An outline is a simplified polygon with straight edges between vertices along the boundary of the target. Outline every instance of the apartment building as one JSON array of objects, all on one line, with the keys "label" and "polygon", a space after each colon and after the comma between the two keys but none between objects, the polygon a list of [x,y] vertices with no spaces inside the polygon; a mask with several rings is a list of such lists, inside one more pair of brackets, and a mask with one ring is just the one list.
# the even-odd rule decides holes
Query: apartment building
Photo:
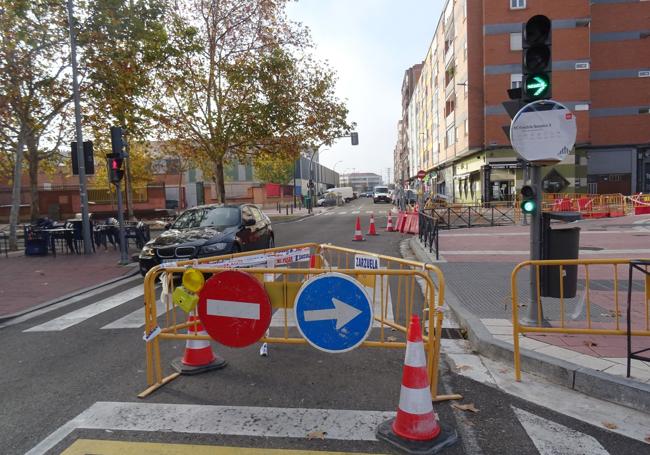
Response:
[{"label": "apartment building", "polygon": [[411,174],[410,162],[409,155],[411,146],[409,142],[408,132],[409,130],[409,114],[410,102],[421,73],[422,67],[422,63],[413,66],[405,71],[401,90],[402,98],[402,117],[398,122],[398,135],[397,148],[395,152],[394,169],[394,182],[398,182],[407,181]]},{"label": "apartment building", "polygon": [[562,162],[543,171],[544,189],[549,192],[631,193],[650,190],[650,2],[639,0],[448,0],[439,21],[408,108],[409,176],[412,180],[420,169],[425,170],[427,190],[447,195],[453,201],[470,203],[512,199],[524,180],[524,165],[512,148],[502,128],[511,121],[501,104],[507,97],[506,90],[521,85],[521,24],[536,14],[544,14],[553,21],[553,65],[552,82],[553,98],[563,103],[577,115],[578,133],[574,152]]}]

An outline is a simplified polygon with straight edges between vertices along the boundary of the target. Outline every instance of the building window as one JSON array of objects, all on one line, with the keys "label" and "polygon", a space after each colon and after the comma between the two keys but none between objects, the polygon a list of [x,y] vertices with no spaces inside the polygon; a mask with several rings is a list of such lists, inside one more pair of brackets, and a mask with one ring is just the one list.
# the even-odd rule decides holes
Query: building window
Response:
[{"label": "building window", "polygon": [[515,33],[510,33],[510,50],[513,51],[521,51],[522,49],[522,33],[520,32],[513,32]]},{"label": "building window", "polygon": [[522,74],[511,74],[510,81],[510,88],[512,88],[512,89],[521,87],[522,81]]},{"label": "building window", "polygon": [[464,126],[465,136],[468,136],[469,127],[468,120],[469,119],[465,119]]},{"label": "building window", "polygon": [[522,9],[526,8],[526,0],[510,0],[510,9]]},{"label": "building window", "polygon": [[455,138],[456,134],[455,130],[455,126],[450,126],[446,131],[446,147],[449,147],[455,143]]}]

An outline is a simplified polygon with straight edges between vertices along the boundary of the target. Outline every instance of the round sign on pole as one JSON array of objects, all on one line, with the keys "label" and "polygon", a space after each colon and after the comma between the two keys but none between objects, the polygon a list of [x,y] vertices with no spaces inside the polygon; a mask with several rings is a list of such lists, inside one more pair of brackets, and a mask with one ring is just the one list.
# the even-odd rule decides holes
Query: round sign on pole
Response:
[{"label": "round sign on pole", "polygon": [[425,175],[426,177],[426,172],[423,170],[419,170],[417,174],[417,178],[420,180],[424,179]]},{"label": "round sign on pole", "polygon": [[350,276],[334,272],[322,274],[307,280],[301,287],[295,299],[294,308],[295,319],[299,330],[303,337],[314,347],[325,352],[336,353],[346,352],[353,349],[363,342],[371,331],[373,319],[373,311],[370,299],[364,287]]},{"label": "round sign on pole", "polygon": [[541,100],[525,105],[513,118],[510,129],[510,141],[516,152],[524,159],[530,162],[559,162],[568,156],[575,144],[577,132],[576,119],[574,114],[562,104],[552,100]]},{"label": "round sign on pole", "polygon": [[272,311],[270,300],[268,295],[262,284],[250,274],[240,271],[228,270],[216,274],[206,281],[199,295],[198,311],[200,319],[211,338],[225,346],[234,347],[245,347],[257,342],[265,333],[270,326]]}]

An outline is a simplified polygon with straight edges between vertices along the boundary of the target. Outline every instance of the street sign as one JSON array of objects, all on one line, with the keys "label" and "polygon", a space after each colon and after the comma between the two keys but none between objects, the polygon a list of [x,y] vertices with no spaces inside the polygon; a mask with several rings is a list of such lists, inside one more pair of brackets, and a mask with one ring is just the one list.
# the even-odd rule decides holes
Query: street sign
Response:
[{"label": "street sign", "polygon": [[522,158],[530,162],[560,162],[571,152],[575,144],[577,129],[575,115],[562,104],[552,100],[541,100],[525,105],[513,118],[510,129],[510,140],[513,147]]},{"label": "street sign", "polygon": [[245,347],[257,342],[265,333],[270,325],[272,311],[269,296],[261,283],[250,274],[239,271],[230,270],[217,273],[207,280],[199,295],[198,312],[200,319],[211,338],[225,346],[234,347]]},{"label": "street sign", "polygon": [[417,174],[417,178],[420,180],[424,179],[425,175],[426,177],[426,172],[423,170],[419,170]]},{"label": "street sign", "polygon": [[363,286],[351,277],[340,273],[333,272],[319,275],[308,280],[301,287],[296,297],[294,307],[295,318],[299,330],[303,337],[314,347],[325,352],[336,353],[345,352],[353,349],[363,342],[369,334],[373,320],[373,314],[371,302]]},{"label": "street sign", "polygon": [[379,270],[379,259],[377,256],[373,256],[356,254],[355,256],[354,269],[360,269]]}]

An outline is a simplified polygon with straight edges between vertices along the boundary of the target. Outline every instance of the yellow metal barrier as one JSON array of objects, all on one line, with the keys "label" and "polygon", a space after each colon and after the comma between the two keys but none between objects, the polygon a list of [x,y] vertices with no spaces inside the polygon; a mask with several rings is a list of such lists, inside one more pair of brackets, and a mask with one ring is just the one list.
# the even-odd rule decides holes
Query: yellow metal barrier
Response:
[{"label": "yellow metal barrier", "polygon": [[[622,318],[627,306],[627,289],[620,287],[621,278],[627,284],[630,259],[577,259],[575,260],[529,260],[516,265],[511,275],[512,321],[513,329],[514,363],[516,380],[521,381],[521,375],[519,336],[527,333],[550,334],[611,335],[627,336],[627,324]],[[529,267],[534,267],[534,272],[537,278],[536,295],[536,315],[537,325],[526,325],[520,321],[519,310],[520,303],[517,279],[519,271]],[[553,307],[547,302],[546,310],[554,309],[555,320],[543,320],[544,311],[541,290],[542,267],[558,267],[557,271],[559,294]],[[643,320],[637,319],[632,323],[631,336],[650,336],[650,276],[646,275],[643,294],[644,310],[641,314]],[[579,297],[570,299],[566,296],[563,278],[570,267],[577,267],[577,278],[585,281]],[[572,300],[576,303],[578,308],[585,313],[584,319],[578,319],[575,310],[573,315],[568,314],[568,300]],[[606,283],[613,280],[611,292]],[[620,274],[619,269],[623,265],[626,273]],[[599,308],[605,310],[605,313],[595,313]],[[530,292],[528,285],[524,292]],[[596,281],[596,285],[591,284]]]},{"label": "yellow metal barrier", "polygon": [[[295,251],[309,251],[311,268],[299,267],[288,263],[286,268],[272,267],[252,267],[239,269],[254,276],[264,285],[272,306],[283,322],[282,327],[270,327],[275,333],[259,339],[259,343],[307,344],[306,339],[290,336],[289,325],[295,298],[302,284],[308,279],[322,273],[335,271],[352,277],[365,286],[374,309],[374,329],[360,346],[388,348],[406,348],[405,338],[411,314],[421,312],[424,344],[427,355],[428,370],[432,400],[461,399],[460,395],[437,395],[438,368],[440,360],[440,343],[443,315],[441,308],[444,303],[444,278],[440,269],[433,265],[325,244],[307,243],[237,254],[185,261],[153,267],[146,275],[144,281],[145,317],[145,333],[149,334],[160,328],[160,333],[146,343],[147,389],[137,396],[143,398],[167,383],[178,377],[180,373],[163,376],[160,348],[160,340],[210,340],[209,335],[197,335],[198,316],[193,322],[185,322],[188,315],[179,309],[169,297],[164,303],[164,318],[157,312],[156,295],[156,283],[163,273],[171,295],[176,278],[190,267],[195,267],[205,274],[212,274],[233,269],[210,265],[216,262],[230,260],[235,261],[262,255],[268,256]],[[372,257],[378,261],[379,269],[354,268],[356,256]],[[191,326],[195,326],[191,334],[180,332]],[[395,335],[404,334],[404,341],[399,341]],[[435,281],[431,279],[430,272],[434,275]],[[191,314],[198,315],[195,309]]]}]

